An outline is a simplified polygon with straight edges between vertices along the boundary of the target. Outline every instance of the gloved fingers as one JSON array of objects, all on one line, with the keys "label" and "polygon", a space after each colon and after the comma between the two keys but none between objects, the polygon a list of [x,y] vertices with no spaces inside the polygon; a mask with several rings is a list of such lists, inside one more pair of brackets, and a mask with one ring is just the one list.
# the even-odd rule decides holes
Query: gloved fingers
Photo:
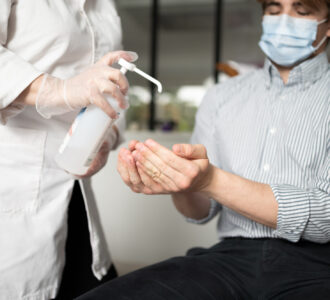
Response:
[{"label": "gloved fingers", "polygon": [[120,107],[120,108],[125,109],[126,107],[126,102],[127,102],[119,87],[115,84],[103,78],[96,78],[95,81],[97,85],[99,90],[102,94],[106,94],[111,96],[112,98],[116,99]]},{"label": "gloved fingers", "polygon": [[109,144],[106,142],[104,142],[90,166],[85,174],[80,176],[74,176],[79,179],[87,178],[92,176],[98,172],[106,165],[108,158],[110,150]]},{"label": "gloved fingers", "polygon": [[91,103],[97,106],[102,110],[112,119],[117,119],[118,117],[117,113],[114,108],[113,108],[102,94],[101,92],[97,91],[95,92],[94,92],[92,97],[91,99]]},{"label": "gloved fingers", "polygon": [[112,51],[114,52],[110,52],[103,56],[97,63],[98,64],[104,64],[110,66],[117,62],[118,62],[119,59],[122,58],[130,62],[132,62],[138,59],[138,57],[137,53],[128,51]]},{"label": "gloved fingers", "polygon": [[129,87],[129,85],[128,81],[126,77],[123,73],[121,73],[119,69],[117,69],[110,67],[105,67],[104,70],[106,78],[118,85],[122,93],[122,94],[126,95]]},{"label": "gloved fingers", "polygon": [[113,149],[114,149],[117,144],[118,140],[118,136],[119,134],[117,130],[116,128],[115,130],[115,125],[111,126],[111,128],[110,126],[105,135],[106,136],[105,141],[106,141],[109,148],[109,151]]},{"label": "gloved fingers", "polygon": [[111,149],[110,144],[108,141],[104,141],[104,142],[101,147],[98,153],[99,153],[105,157],[105,155],[107,159],[107,156],[109,153]]}]

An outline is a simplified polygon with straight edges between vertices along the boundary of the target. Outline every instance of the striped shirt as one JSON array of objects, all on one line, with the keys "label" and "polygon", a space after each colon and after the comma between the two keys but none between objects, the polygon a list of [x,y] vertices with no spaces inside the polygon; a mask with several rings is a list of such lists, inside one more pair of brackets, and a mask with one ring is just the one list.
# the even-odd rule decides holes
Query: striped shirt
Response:
[{"label": "striped shirt", "polygon": [[269,237],[286,239],[295,242],[301,239],[322,243],[330,241],[330,78],[330,69],[326,54],[323,53],[300,64],[291,71],[288,83],[284,84],[277,70],[267,58],[264,68],[215,86],[207,93],[196,115],[196,123],[191,142],[205,145],[212,164],[226,171],[254,181],[270,185],[278,204],[277,228],[273,229],[245,217],[226,207],[222,207],[218,202],[211,200],[211,208],[208,217],[202,220],[187,220],[196,223],[206,223],[221,211],[218,223],[218,232],[219,238],[239,236],[253,238]]}]

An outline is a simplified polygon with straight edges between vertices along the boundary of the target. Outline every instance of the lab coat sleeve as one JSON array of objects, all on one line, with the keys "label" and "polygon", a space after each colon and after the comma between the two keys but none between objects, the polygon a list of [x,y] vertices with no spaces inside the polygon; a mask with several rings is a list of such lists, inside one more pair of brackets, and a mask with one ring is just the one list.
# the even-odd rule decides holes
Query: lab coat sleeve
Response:
[{"label": "lab coat sleeve", "polygon": [[6,47],[8,32],[9,19],[11,11],[12,1],[8,0],[3,1],[1,1],[0,18],[0,96],[0,124],[5,125],[8,119],[17,115],[24,109],[24,105],[20,104],[14,103],[15,99],[39,76],[43,73],[38,71],[33,65],[23,59]]},{"label": "lab coat sleeve", "polygon": [[304,189],[289,185],[271,185],[273,192],[278,203],[277,235],[296,243],[301,238],[319,243],[327,243],[330,239],[330,140],[328,137],[328,144],[327,153],[322,166],[314,179],[314,186],[309,189]]}]

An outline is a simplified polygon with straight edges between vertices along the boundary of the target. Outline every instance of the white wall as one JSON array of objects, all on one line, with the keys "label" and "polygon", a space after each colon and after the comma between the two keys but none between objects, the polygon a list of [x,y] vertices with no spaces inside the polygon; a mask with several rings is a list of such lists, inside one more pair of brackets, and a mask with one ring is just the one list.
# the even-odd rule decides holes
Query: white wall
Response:
[{"label": "white wall", "polygon": [[[113,259],[121,275],[135,269],[175,256],[184,254],[187,249],[196,246],[209,246],[217,242],[216,229],[216,220],[202,226],[187,223],[184,219],[175,209],[169,196],[149,196],[133,193],[122,181],[116,169],[117,150],[111,154],[109,163],[101,172],[94,177],[93,182],[102,222]],[[127,142],[121,146],[127,147],[128,141],[134,138],[143,141],[150,137],[154,139],[167,147],[171,147],[175,143],[185,142],[189,141],[189,134],[171,133],[128,132],[126,136]]]}]

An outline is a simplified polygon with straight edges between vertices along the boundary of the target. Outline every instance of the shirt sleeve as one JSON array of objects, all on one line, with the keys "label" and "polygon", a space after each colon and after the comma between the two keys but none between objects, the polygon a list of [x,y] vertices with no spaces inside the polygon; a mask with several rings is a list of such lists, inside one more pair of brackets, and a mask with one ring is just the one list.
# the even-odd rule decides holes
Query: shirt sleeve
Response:
[{"label": "shirt sleeve", "polygon": [[34,68],[33,65],[23,59],[8,49],[6,47],[8,32],[8,25],[11,9],[12,1],[6,0],[1,2],[0,17],[0,83],[0,123],[4,125],[9,117],[12,117],[18,114],[25,106],[13,104],[14,101],[21,93],[27,87],[42,73]]},{"label": "shirt sleeve", "polygon": [[186,220],[187,222],[200,225],[205,224],[212,220],[219,212],[221,209],[221,205],[216,201],[212,199],[210,199],[210,203],[211,203],[209,212],[207,217],[206,217],[202,219],[198,219],[186,218]]},{"label": "shirt sleeve", "polygon": [[330,143],[328,138],[328,143],[327,154],[324,163],[320,169],[315,180],[315,187],[308,189],[303,189],[288,185],[271,185],[273,192],[278,203],[278,213],[276,234],[280,237],[284,238],[293,242],[297,242],[301,238],[319,243],[325,243],[330,241]]},{"label": "shirt sleeve", "polygon": [[[191,139],[191,144],[201,144],[206,147],[208,156],[211,163],[216,165],[217,161],[216,148],[214,142],[214,126],[215,112],[217,105],[217,101],[219,100],[217,90],[218,86],[215,86],[208,91],[204,97],[196,115],[195,124],[194,130]],[[217,201],[210,199],[211,204],[208,216],[206,218],[198,220],[187,218],[186,219],[188,222],[196,224],[204,224],[208,222],[214,218],[218,213],[221,209],[221,205]]]}]

